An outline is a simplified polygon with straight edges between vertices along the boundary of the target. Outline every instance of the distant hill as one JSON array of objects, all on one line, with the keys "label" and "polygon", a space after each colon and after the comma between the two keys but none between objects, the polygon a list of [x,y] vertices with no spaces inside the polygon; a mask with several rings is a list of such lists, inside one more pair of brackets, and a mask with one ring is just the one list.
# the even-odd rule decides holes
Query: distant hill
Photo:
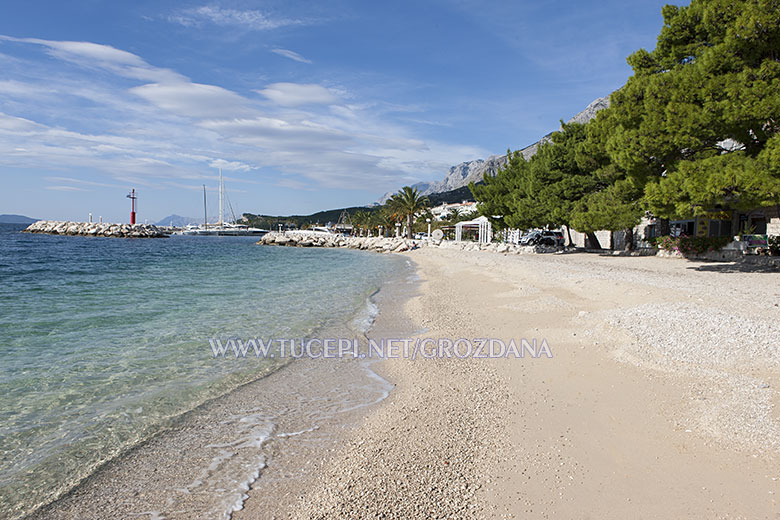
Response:
[{"label": "distant hill", "polygon": [[31,218],[26,216],[13,214],[0,214],[0,223],[26,224],[30,224],[37,221],[38,219]]},{"label": "distant hill", "polygon": [[174,214],[159,220],[155,225],[162,226],[170,226],[171,224],[176,227],[184,227],[191,224],[200,224],[203,222],[202,218],[185,217]]},{"label": "distant hill", "polygon": [[322,211],[307,215],[274,216],[268,215],[257,215],[249,213],[242,214],[252,226],[275,230],[280,225],[301,227],[309,225],[324,225],[337,223],[342,212],[346,210],[350,215],[358,211],[372,211],[378,209],[379,206],[358,206],[354,207],[335,209]]},{"label": "distant hill", "polygon": [[[381,209],[381,205],[376,204],[369,206],[360,206],[327,210],[314,213],[310,215],[301,215],[281,216],[259,215],[248,213],[243,214],[249,224],[256,227],[273,230],[277,229],[279,224],[286,226],[302,227],[312,225],[325,225],[337,223],[343,211],[351,215],[358,211],[376,212]],[[451,191],[427,195],[431,206],[436,206],[445,203],[459,203],[465,201],[475,201],[468,185]]]}]

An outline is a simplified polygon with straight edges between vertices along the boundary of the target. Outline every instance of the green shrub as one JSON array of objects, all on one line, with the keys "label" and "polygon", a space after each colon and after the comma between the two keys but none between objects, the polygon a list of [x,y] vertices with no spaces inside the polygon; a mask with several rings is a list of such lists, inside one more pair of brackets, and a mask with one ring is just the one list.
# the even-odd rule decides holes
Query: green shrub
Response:
[{"label": "green shrub", "polygon": [[680,235],[679,237],[667,236],[657,237],[655,243],[658,248],[662,250],[679,252],[684,256],[700,255],[709,252],[716,251],[721,249],[730,242],[730,237],[693,237],[685,235]]}]

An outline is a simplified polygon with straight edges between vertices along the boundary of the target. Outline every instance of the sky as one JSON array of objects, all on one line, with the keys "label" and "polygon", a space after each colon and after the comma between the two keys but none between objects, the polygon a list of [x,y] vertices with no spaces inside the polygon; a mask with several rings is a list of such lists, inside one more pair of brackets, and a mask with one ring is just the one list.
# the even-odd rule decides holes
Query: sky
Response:
[{"label": "sky", "polygon": [[123,222],[129,220],[129,190],[138,191],[138,220],[154,222],[170,214],[202,216],[203,185],[207,186],[209,213],[215,215],[219,167],[234,214],[306,214],[321,210],[372,203],[384,193],[416,182],[440,180],[452,165],[526,147],[596,100],[623,86],[631,72],[624,58],[639,48],[653,49],[662,24],[662,0],[547,1],[399,0],[384,2],[365,0],[287,1],[241,0],[193,1],[7,0],[0,10],[0,212],[50,219],[86,220],[89,213],[106,221]]}]

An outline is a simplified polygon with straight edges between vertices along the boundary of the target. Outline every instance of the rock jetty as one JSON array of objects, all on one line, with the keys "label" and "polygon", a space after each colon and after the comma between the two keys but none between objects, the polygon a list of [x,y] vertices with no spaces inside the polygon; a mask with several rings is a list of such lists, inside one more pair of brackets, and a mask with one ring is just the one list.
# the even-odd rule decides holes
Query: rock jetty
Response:
[{"label": "rock jetty", "polygon": [[472,251],[487,251],[506,254],[551,253],[562,251],[562,248],[547,246],[520,246],[502,243],[480,244],[473,242],[410,240],[405,238],[373,237],[351,237],[320,232],[292,231],[294,232],[271,232],[263,236],[257,243],[261,245],[276,245],[283,246],[306,247],[348,248],[381,252],[402,252],[422,247],[434,247]]},{"label": "rock jetty", "polygon": [[318,232],[295,231],[291,232],[271,232],[263,236],[256,244],[302,247],[348,248],[380,252],[403,252],[420,246],[422,241],[411,240],[400,238],[372,237],[354,237]]},{"label": "rock jetty", "polygon": [[62,221],[56,221],[40,220],[27,227],[23,232],[76,236],[93,236],[127,238],[161,238],[169,236],[161,229],[154,225],[138,224],[133,225],[127,224],[97,223]]}]

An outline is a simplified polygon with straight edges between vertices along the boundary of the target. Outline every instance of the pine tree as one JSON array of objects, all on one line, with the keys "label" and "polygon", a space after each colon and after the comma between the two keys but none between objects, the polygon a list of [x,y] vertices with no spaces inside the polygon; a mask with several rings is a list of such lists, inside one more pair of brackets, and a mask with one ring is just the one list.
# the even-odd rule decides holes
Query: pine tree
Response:
[{"label": "pine tree", "polygon": [[640,186],[644,187],[644,206],[658,216],[666,218],[684,217],[716,211],[751,208],[780,202],[780,177],[776,160],[780,117],[780,0],[707,1],[693,0],[688,7],[667,6],[662,10],[665,22],[654,51],[639,50],[627,59],[635,72],[625,86],[613,95],[610,115],[615,130],[606,143],[611,160]]}]

